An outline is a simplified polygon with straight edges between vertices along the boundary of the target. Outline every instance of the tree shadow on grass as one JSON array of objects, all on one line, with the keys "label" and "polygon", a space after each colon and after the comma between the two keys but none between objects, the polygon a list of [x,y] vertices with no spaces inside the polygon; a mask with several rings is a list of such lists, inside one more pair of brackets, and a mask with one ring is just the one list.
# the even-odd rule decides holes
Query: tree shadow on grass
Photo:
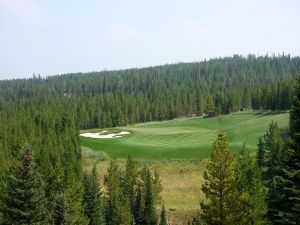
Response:
[{"label": "tree shadow on grass", "polygon": [[284,110],[277,110],[275,111],[270,110],[266,111],[259,111],[254,113],[253,116],[256,117],[263,117],[272,115],[276,115],[285,114],[289,112],[290,111]]}]

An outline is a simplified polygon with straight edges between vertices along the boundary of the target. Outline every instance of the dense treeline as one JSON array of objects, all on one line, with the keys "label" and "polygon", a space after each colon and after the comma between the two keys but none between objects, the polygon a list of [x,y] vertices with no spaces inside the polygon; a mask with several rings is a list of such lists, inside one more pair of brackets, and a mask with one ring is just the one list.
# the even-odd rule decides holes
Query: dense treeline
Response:
[{"label": "dense treeline", "polygon": [[[59,218],[64,218],[63,215],[67,218],[73,219],[82,213],[80,191],[81,187],[78,183],[82,176],[81,157],[81,153],[78,132],[74,117],[65,109],[66,105],[58,104],[49,104],[43,101],[31,99],[25,99],[12,103],[7,103],[3,104],[3,108],[0,112],[0,178],[0,187],[1,211],[3,214],[3,224],[51,224],[61,224]],[[0,220],[2,223],[2,217],[0,214]],[[21,159],[22,163],[18,163]],[[45,219],[41,222],[41,218]]]},{"label": "dense treeline", "polygon": [[229,57],[214,59],[197,63],[185,63],[152,67],[140,69],[130,69],[126,70],[68,74],[57,76],[51,76],[46,78],[36,77],[36,76],[31,79],[24,79],[1,81],[0,88],[0,95],[6,98],[15,98],[39,96],[49,96],[54,97],[68,95],[93,95],[119,92],[133,94],[163,92],[167,89],[171,88],[190,89],[194,87],[200,87],[201,91],[216,91],[225,90],[229,88],[238,88],[241,90],[246,87],[251,88],[264,84],[265,85],[278,81],[289,80],[294,79],[300,65],[300,61],[299,57],[290,57],[289,55],[273,56],[260,56],[250,55],[246,58],[241,56],[236,55],[233,57]]},{"label": "dense treeline", "polygon": [[12,100],[18,100],[24,98],[53,99],[67,98],[78,120],[78,124],[81,129],[90,128],[119,126],[134,123],[157,120],[166,120],[184,116],[225,114],[236,111],[248,109],[290,109],[290,100],[293,94],[293,81],[300,67],[300,58],[283,55],[274,57],[250,55],[246,57],[238,56],[214,59],[197,63],[186,63],[146,68],[115,71],[105,71],[101,72],[69,74],[44,78],[38,77],[27,79],[0,81],[0,109],[3,101]]}]

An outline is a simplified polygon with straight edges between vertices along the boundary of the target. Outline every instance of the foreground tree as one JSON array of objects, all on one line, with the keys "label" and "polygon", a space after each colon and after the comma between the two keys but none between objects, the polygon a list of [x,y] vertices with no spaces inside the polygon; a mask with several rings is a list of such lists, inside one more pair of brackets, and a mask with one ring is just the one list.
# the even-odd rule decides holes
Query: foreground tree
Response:
[{"label": "foreground tree", "polygon": [[137,188],[137,193],[135,207],[133,215],[134,215],[135,223],[137,225],[142,225],[143,223],[143,215],[142,194],[141,185],[139,182]]},{"label": "foreground tree", "polygon": [[59,191],[56,196],[55,206],[54,213],[54,223],[55,225],[59,225],[63,224],[64,218],[65,199],[65,196],[63,192]]},{"label": "foreground tree", "polygon": [[283,141],[281,136],[277,122],[272,121],[269,126],[268,130],[264,136],[264,144],[265,142],[264,151],[264,160],[263,158],[264,163],[263,170],[263,176],[265,181],[268,187],[273,181],[273,179],[277,172],[282,160]]},{"label": "foreground tree", "polygon": [[161,204],[162,198],[161,193],[163,189],[163,187],[160,179],[159,174],[157,170],[154,170],[153,187],[154,203],[155,204]]},{"label": "foreground tree", "polygon": [[46,199],[44,193],[42,180],[34,165],[32,153],[28,146],[26,146],[22,157],[22,163],[13,165],[12,169],[11,174],[8,179],[7,187],[8,193],[5,202],[3,221],[3,225],[41,225],[48,224],[47,218],[46,203]]},{"label": "foreground tree", "polygon": [[213,144],[210,161],[204,174],[205,183],[202,187],[202,190],[206,196],[207,202],[201,202],[202,213],[199,217],[195,217],[189,224],[200,224],[229,225],[233,224],[246,225],[261,225],[268,224],[265,218],[267,210],[265,201],[266,199],[266,189],[263,184],[261,177],[261,171],[256,162],[255,158],[252,158],[244,145],[241,152],[235,156],[230,153],[228,146],[228,140],[222,132]]},{"label": "foreground tree", "polygon": [[284,192],[283,194],[285,180],[284,176],[283,167],[285,163],[287,150],[279,129],[277,123],[272,121],[269,126],[269,128],[266,133],[263,137],[259,139],[257,154],[257,162],[261,169],[262,173],[263,182],[267,189],[266,201],[267,203],[267,216],[268,220],[275,224],[286,224],[286,217],[284,212],[285,210],[287,201]]},{"label": "foreground tree", "polygon": [[295,95],[292,101],[292,106],[290,112],[290,131],[291,139],[289,147],[286,150],[286,158],[285,162],[282,166],[283,175],[280,180],[284,185],[284,187],[281,191],[281,195],[284,195],[286,201],[284,209],[281,216],[282,225],[285,221],[285,224],[300,224],[300,75],[297,80],[297,83],[295,91]]},{"label": "foreground tree", "polygon": [[103,202],[98,179],[96,172],[96,167],[94,166],[90,174],[85,174],[84,177],[83,181],[84,189],[83,201],[84,207],[84,212],[87,217],[89,220],[89,225],[101,225],[105,224],[103,206]]},{"label": "foreground tree", "polygon": [[202,220],[208,224],[217,225],[222,225],[233,224],[233,202],[235,196],[234,189],[234,183],[235,185],[234,176],[235,164],[233,155],[230,153],[228,145],[228,140],[225,135],[221,133],[213,144],[212,148],[210,161],[207,166],[207,169],[204,173],[205,184],[202,186],[202,190],[204,193],[208,201],[201,203],[201,207],[203,211]]},{"label": "foreground tree", "polygon": [[156,211],[154,205],[154,197],[153,192],[152,177],[149,169],[147,169],[146,179],[145,188],[146,188],[145,193],[145,199],[144,214],[143,219],[144,217],[144,224],[147,225],[156,225],[157,223],[157,218]]},{"label": "foreground tree", "polygon": [[122,178],[122,188],[124,196],[127,197],[127,198],[130,203],[130,208],[132,212],[134,212],[135,200],[135,191],[137,183],[138,172],[136,166],[134,162],[130,156],[128,156],[124,173]]},{"label": "foreground tree", "polygon": [[260,137],[259,140],[257,147],[257,163],[260,168],[263,168],[265,165],[265,145],[263,137]]},{"label": "foreground tree", "polygon": [[263,184],[261,177],[261,169],[257,166],[255,158],[251,157],[245,146],[244,146],[241,152],[237,155],[236,159],[235,174],[235,187],[236,197],[233,199],[235,200],[234,217],[235,224],[244,225],[260,225],[267,224],[265,217],[267,211],[266,198],[266,189]]},{"label": "foreground tree", "polygon": [[73,178],[68,178],[67,182],[67,186],[64,194],[63,211],[63,220],[62,224],[65,225],[88,225],[89,220],[88,219],[85,215],[84,213],[84,209],[82,203],[83,198],[83,193],[81,185],[81,183],[79,183]]},{"label": "foreground tree", "polygon": [[111,161],[110,166],[107,174],[104,178],[104,184],[106,188],[107,192],[107,204],[105,216],[106,218],[106,223],[109,225],[132,225],[135,223],[133,215],[130,209],[130,203],[127,197],[123,195],[121,184],[121,172],[116,161]]}]

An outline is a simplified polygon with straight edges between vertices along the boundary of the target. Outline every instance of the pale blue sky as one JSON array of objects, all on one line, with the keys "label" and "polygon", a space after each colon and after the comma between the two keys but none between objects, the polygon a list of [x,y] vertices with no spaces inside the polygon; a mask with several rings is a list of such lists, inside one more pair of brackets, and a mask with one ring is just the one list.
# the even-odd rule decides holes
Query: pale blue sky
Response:
[{"label": "pale blue sky", "polygon": [[87,0],[0,0],[0,79],[23,77],[31,77],[33,73],[43,76],[71,72],[83,72],[148,66],[169,63],[199,61],[208,58],[238,54],[246,55],[250,53],[263,55],[267,53],[276,54],[284,52],[293,55],[300,55],[300,0],[207,0],[151,0],[147,1],[139,0],[97,0],[93,1]]}]

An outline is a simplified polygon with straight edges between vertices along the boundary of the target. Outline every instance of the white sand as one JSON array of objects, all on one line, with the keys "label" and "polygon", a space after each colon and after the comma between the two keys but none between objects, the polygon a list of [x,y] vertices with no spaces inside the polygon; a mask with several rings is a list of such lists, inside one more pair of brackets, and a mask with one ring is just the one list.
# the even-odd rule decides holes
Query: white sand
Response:
[{"label": "white sand", "polygon": [[105,129],[104,131],[96,133],[86,133],[80,134],[80,136],[92,138],[104,139],[117,138],[124,137],[121,135],[126,135],[131,133],[127,131],[123,131],[116,134],[102,134],[107,132]]},{"label": "white sand", "polygon": [[127,131],[123,131],[118,134],[116,135],[124,135],[129,134],[131,133]]}]

